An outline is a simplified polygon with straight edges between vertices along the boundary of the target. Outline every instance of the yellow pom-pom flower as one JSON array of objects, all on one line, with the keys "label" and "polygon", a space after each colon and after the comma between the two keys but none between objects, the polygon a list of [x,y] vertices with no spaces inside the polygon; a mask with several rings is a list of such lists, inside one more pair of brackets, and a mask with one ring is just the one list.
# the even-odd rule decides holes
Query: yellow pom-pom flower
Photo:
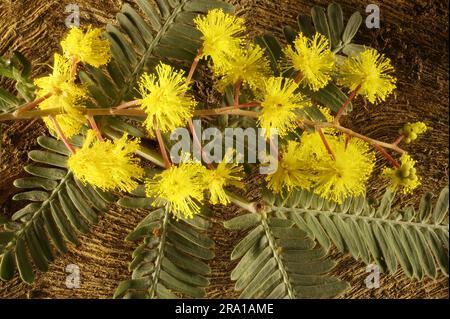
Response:
[{"label": "yellow pom-pom flower", "polygon": [[403,154],[400,159],[401,163],[401,167],[397,168],[384,168],[382,172],[381,176],[391,181],[390,190],[393,191],[397,190],[398,188],[402,188],[402,192],[405,194],[411,193],[415,189],[421,184],[419,178],[416,173],[415,164],[416,163],[408,154]]},{"label": "yellow pom-pom flower", "polygon": [[172,166],[161,173],[154,176],[153,179],[146,181],[146,195],[151,198],[155,198],[154,206],[166,206],[177,219],[182,218],[191,218],[200,212],[200,205],[204,199],[204,191],[206,188],[203,177],[206,169],[199,163],[185,161],[178,166]]},{"label": "yellow pom-pom flower", "polygon": [[90,25],[85,32],[79,28],[72,28],[66,36],[61,42],[61,43],[65,56],[69,58],[74,58],[78,61],[91,65],[95,67],[99,67],[108,63],[111,57],[110,42],[106,39],[102,38],[102,30],[98,28],[92,28]]},{"label": "yellow pom-pom flower", "polygon": [[[84,107],[83,102],[87,95],[84,89],[74,84],[70,77],[70,72],[71,62],[59,54],[54,54],[54,64],[52,74],[41,78],[35,79],[34,83],[37,89],[37,99],[49,95],[52,95],[39,104],[39,109],[43,110],[60,107],[65,114],[56,116],[59,125],[65,136],[69,138],[80,133],[81,128],[85,120],[84,116],[75,108],[80,107]],[[43,120],[51,132],[55,135],[55,129],[52,122],[46,117]]]},{"label": "yellow pom-pom flower", "polygon": [[76,153],[70,156],[67,163],[68,167],[77,179],[106,191],[115,189],[127,192],[133,191],[138,185],[137,180],[141,179],[144,175],[144,170],[139,165],[140,160],[132,155],[139,149],[139,140],[129,140],[126,134],[119,139],[113,142],[109,141],[100,141],[96,140],[95,134],[92,130],[88,130],[83,146]]},{"label": "yellow pom-pom flower", "polygon": [[418,136],[424,133],[428,130],[428,128],[426,124],[422,122],[417,122],[415,123],[408,123],[404,125],[404,127],[399,130],[399,133],[404,136],[403,137],[406,144],[408,144],[414,141],[418,138]]},{"label": "yellow pom-pom flower", "polygon": [[334,53],[330,52],[328,39],[319,33],[316,33],[311,40],[302,33],[300,33],[293,43],[293,46],[288,46],[284,51],[287,59],[286,68],[287,69],[293,68],[301,74],[301,82],[304,86],[308,86],[312,91],[317,91],[326,86],[329,82],[334,71],[336,59]]},{"label": "yellow pom-pom flower", "polygon": [[391,75],[394,70],[390,60],[373,49],[367,49],[358,55],[348,57],[342,65],[340,65],[337,77],[337,83],[342,86],[346,87],[353,91],[359,87],[358,94],[365,96],[371,103],[376,104],[381,101],[385,101],[387,96],[388,96],[393,92],[396,87],[396,78]]},{"label": "yellow pom-pom flower", "polygon": [[219,204],[226,205],[230,203],[230,200],[224,189],[225,186],[234,186],[242,189],[244,185],[241,181],[243,177],[243,168],[233,161],[232,163],[234,151],[231,149],[226,152],[223,161],[219,163],[216,169],[206,170],[204,177],[204,181],[207,186],[210,193],[210,202],[214,205]]},{"label": "yellow pom-pom flower", "polygon": [[192,117],[196,102],[193,96],[187,93],[189,87],[183,71],[175,71],[171,66],[161,63],[156,68],[156,75],[144,73],[139,82],[139,91],[142,97],[141,102],[141,108],[146,112],[147,117],[144,123],[148,131],[153,135],[155,126],[156,123],[158,129],[162,132],[169,132],[181,126],[185,126],[188,120]]},{"label": "yellow pom-pom flower", "polygon": [[301,144],[295,141],[290,140],[287,145],[283,149],[278,163],[278,167],[275,173],[266,176],[267,186],[270,189],[275,193],[279,193],[284,190],[290,192],[292,189],[297,188],[309,189],[311,185],[310,178],[311,170],[310,165],[310,161],[305,160],[304,154]]},{"label": "yellow pom-pom flower", "polygon": [[221,9],[215,9],[208,12],[207,16],[199,16],[194,19],[195,26],[203,35],[202,39],[203,41],[203,56],[209,56],[213,59],[214,63],[220,63],[228,53],[228,52],[233,51],[238,48],[242,40],[238,36],[245,30],[244,19],[226,13]]},{"label": "yellow pom-pom flower", "polygon": [[347,198],[362,195],[365,191],[367,182],[373,170],[375,163],[375,154],[371,152],[368,144],[358,139],[351,139],[345,147],[344,137],[338,137],[328,136],[327,138],[333,151],[335,156],[334,160],[330,157],[326,158],[322,157],[314,166],[315,171],[314,182],[314,192],[323,198],[336,202],[340,204]]},{"label": "yellow pom-pom flower", "polygon": [[213,70],[215,74],[216,82],[216,86],[219,91],[223,92],[228,85],[234,85],[240,81],[252,89],[255,90],[263,86],[264,78],[270,76],[270,63],[265,55],[265,51],[260,46],[249,44],[246,48],[242,47],[229,52],[228,56],[219,62],[214,64]]},{"label": "yellow pom-pom flower", "polygon": [[310,104],[301,93],[295,93],[299,85],[292,80],[279,77],[272,77],[264,81],[264,85],[262,107],[261,115],[259,116],[258,123],[262,128],[266,129],[266,137],[270,138],[272,135],[271,129],[277,129],[280,137],[286,136],[288,132],[295,130],[296,127],[297,115],[295,111],[309,105]]}]

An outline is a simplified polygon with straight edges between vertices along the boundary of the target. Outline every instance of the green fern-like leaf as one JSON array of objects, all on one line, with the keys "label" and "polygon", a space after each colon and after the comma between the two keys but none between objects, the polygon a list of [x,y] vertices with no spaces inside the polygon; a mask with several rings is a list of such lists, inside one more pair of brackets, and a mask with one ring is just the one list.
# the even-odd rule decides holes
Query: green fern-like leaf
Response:
[{"label": "green fern-like leaf", "polygon": [[[143,197],[119,199],[119,204],[128,208],[150,210],[149,214],[138,225],[133,232],[128,235],[127,240],[143,240],[133,253],[133,259],[129,266],[132,275],[131,279],[121,282],[117,288],[114,297],[119,298],[144,298],[173,299],[180,295],[196,298],[201,298],[206,296],[205,288],[209,285],[208,275],[212,271],[206,262],[214,257],[214,241],[207,236],[206,232],[211,224],[203,217],[198,215],[191,219],[175,220],[169,211],[163,208],[156,209],[152,208],[152,199]],[[146,196],[142,185],[133,193],[137,196]]]},{"label": "green fern-like leaf", "polygon": [[31,71],[31,64],[19,51],[15,51],[9,59],[0,56],[0,79],[3,77],[14,81],[17,94],[13,94],[4,89],[0,88],[0,113],[4,112],[7,113],[14,111],[17,107],[26,102],[31,101],[34,97],[34,86],[32,82],[29,78]]},{"label": "green fern-like leaf", "polygon": [[[75,179],[70,171],[66,167],[68,152],[63,143],[52,138],[43,136],[38,138],[38,144],[45,150],[36,150],[29,152],[29,156],[37,165],[33,164],[25,167],[25,171],[31,175],[14,181],[15,186],[26,191],[14,195],[13,200],[31,202],[23,208],[13,214],[10,221],[4,223],[4,231],[0,233],[0,253],[1,257],[0,270],[0,277],[3,281],[12,279],[17,268],[21,278],[26,283],[31,284],[34,280],[34,268],[44,272],[48,270],[48,265],[54,260],[55,250],[62,253],[67,252],[66,241],[74,245],[80,244],[76,233],[88,234],[90,225],[97,223],[99,213],[107,210],[107,203],[116,200],[112,195],[99,190],[89,185],[84,185]],[[79,146],[82,142],[82,138],[73,138],[72,143]]]},{"label": "green fern-like leaf", "polygon": [[247,236],[237,244],[231,255],[232,260],[241,259],[231,274],[231,279],[236,281],[235,289],[241,293],[239,298],[267,298],[271,299],[286,298],[327,298],[338,295],[347,289],[347,283],[326,274],[336,266],[334,262],[326,258],[326,250],[316,244],[312,239],[308,238],[306,233],[297,227],[293,221],[286,218],[281,214],[276,213],[266,214],[252,213],[237,217],[224,223],[225,228],[236,230],[251,229]]},{"label": "green fern-like leaf", "polygon": [[282,199],[268,195],[266,199],[271,210],[283,214],[320,243],[327,251],[333,243],[340,251],[349,253],[354,257],[363,261],[368,264],[374,262],[383,270],[393,273],[401,268],[408,276],[420,279],[426,277],[437,278],[439,268],[444,275],[448,277],[448,248],[449,236],[448,213],[448,188],[444,188],[441,193],[433,210],[432,199],[433,195],[429,193],[423,196],[418,212],[411,208],[395,211],[391,209],[393,194],[388,191],[384,196],[379,207],[375,208],[369,205],[367,200],[363,197],[350,198],[341,205],[327,201],[305,190],[292,192],[288,198]]}]

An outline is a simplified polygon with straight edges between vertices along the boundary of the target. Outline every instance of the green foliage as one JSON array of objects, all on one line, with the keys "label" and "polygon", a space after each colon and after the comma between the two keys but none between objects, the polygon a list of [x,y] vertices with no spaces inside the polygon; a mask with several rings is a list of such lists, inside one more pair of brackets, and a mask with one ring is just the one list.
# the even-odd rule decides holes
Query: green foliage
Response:
[{"label": "green foliage", "polygon": [[[105,36],[110,39],[113,57],[106,70],[101,70],[89,67],[87,72],[80,73],[80,77],[83,83],[86,84],[91,95],[95,100],[98,107],[114,107],[125,101],[134,100],[137,96],[136,83],[143,72],[152,72],[154,66],[162,60],[177,67],[190,65],[194,59],[201,44],[201,34],[193,25],[193,19],[200,14],[204,14],[215,8],[222,8],[227,12],[233,12],[235,7],[220,0],[156,0],[157,7],[153,5],[147,0],[138,0],[139,12],[126,3],[117,17],[118,25],[109,24],[106,28]],[[123,130],[123,120],[115,119],[114,127],[138,137],[140,133],[135,130]],[[105,119],[109,125],[109,119]]]},{"label": "green foliage", "polygon": [[[132,273],[131,279],[120,283],[114,295],[115,298],[156,298],[160,299],[171,298],[177,298],[177,294],[197,298],[201,298],[206,296],[205,288],[210,284],[207,278],[211,271],[206,262],[214,258],[214,241],[207,236],[206,231],[212,224],[199,214],[192,219],[175,220],[167,209],[161,208],[155,209],[151,207],[152,200],[144,197],[119,199],[119,204],[128,208],[152,210],[137,226],[134,231],[128,235],[127,240],[142,241],[133,253],[133,259],[128,268]],[[143,185],[133,193],[144,196]]]},{"label": "green foliage", "polygon": [[286,298],[329,298],[337,295],[348,289],[348,283],[326,274],[334,268],[336,263],[326,258],[327,251],[318,245],[311,239],[307,237],[307,233],[302,230],[291,220],[285,218],[283,214],[275,213],[266,214],[253,213],[240,216],[224,223],[225,228],[235,230],[252,229],[245,238],[237,244],[231,255],[232,260],[241,259],[231,274],[231,279],[236,281],[235,289],[241,293],[239,298],[267,298],[271,299]]},{"label": "green foliage", "polygon": [[[72,173],[66,170],[68,151],[63,143],[52,138],[43,136],[38,138],[38,144],[45,150],[34,150],[29,153],[29,158],[37,164],[26,165],[25,170],[30,176],[20,178],[14,181],[14,186],[25,191],[14,195],[13,200],[29,202],[26,206],[13,214],[10,221],[3,221],[4,230],[0,234],[0,253],[1,257],[0,270],[0,279],[5,280],[11,280],[17,268],[23,281],[30,284],[35,280],[34,268],[44,272],[48,270],[48,266],[54,259],[55,251],[63,253],[67,252],[66,241],[76,246],[80,243],[77,234],[88,234],[90,225],[97,223],[99,213],[107,210],[107,203],[116,200],[113,196],[89,185],[85,185],[74,179]],[[81,145],[82,139],[78,137],[72,140],[73,145]]]},{"label": "green foliage", "polygon": [[374,262],[383,270],[394,273],[401,268],[407,276],[419,279],[426,277],[437,278],[439,268],[444,275],[448,276],[448,244],[449,240],[448,211],[448,187],[442,190],[433,209],[432,201],[433,197],[430,193],[423,195],[418,212],[411,207],[397,211],[391,209],[393,194],[388,191],[377,208],[370,205],[364,197],[351,198],[340,205],[327,201],[307,191],[302,190],[293,192],[286,198],[277,198],[272,195],[267,195],[266,200],[271,211],[284,215],[286,219],[293,222],[328,251],[333,243],[340,251],[350,253],[354,258],[363,260],[367,265]]},{"label": "green foliage", "polygon": [[19,52],[15,51],[9,59],[0,56],[0,79],[3,77],[14,81],[17,95],[11,93],[4,89],[0,88],[0,113],[4,112],[7,113],[15,110],[19,106],[25,102],[33,101],[34,95],[34,86],[32,82],[29,78],[31,71],[31,63]]}]

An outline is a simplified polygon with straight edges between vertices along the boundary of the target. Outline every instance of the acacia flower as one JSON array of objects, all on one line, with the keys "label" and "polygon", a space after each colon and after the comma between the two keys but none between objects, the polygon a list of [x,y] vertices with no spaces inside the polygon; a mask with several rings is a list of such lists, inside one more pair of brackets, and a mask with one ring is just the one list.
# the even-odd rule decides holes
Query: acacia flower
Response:
[{"label": "acacia flower", "polygon": [[396,87],[396,78],[391,75],[394,70],[390,60],[373,49],[367,49],[358,55],[348,57],[342,65],[340,65],[337,77],[337,83],[342,86],[346,87],[353,91],[359,87],[358,94],[366,96],[371,103],[376,104],[381,101],[385,101],[386,97],[391,94]]},{"label": "acacia flower", "polygon": [[139,165],[140,160],[132,155],[139,149],[139,139],[129,140],[126,133],[119,139],[113,142],[109,141],[100,141],[96,140],[95,134],[92,130],[88,130],[83,146],[76,153],[70,156],[67,163],[68,167],[73,173],[76,178],[84,183],[87,183],[106,191],[116,189],[127,192],[133,191],[138,185],[137,180],[141,179],[144,175],[144,170]]},{"label": "acacia flower", "polygon": [[305,189],[309,189],[311,185],[310,180],[311,169],[310,168],[310,161],[305,161],[304,155],[301,144],[295,141],[290,140],[283,150],[282,150],[278,165],[277,171],[273,174],[267,175],[266,178],[268,188],[272,190],[275,193],[279,193],[283,190],[290,192],[292,189],[297,187]]},{"label": "acacia flower", "polygon": [[74,58],[78,61],[91,65],[95,67],[99,67],[108,63],[111,57],[110,42],[106,39],[102,38],[102,30],[98,28],[93,28],[89,25],[84,33],[82,29],[75,27],[71,29],[61,43],[65,56],[69,58]]},{"label": "acacia flower", "polygon": [[406,145],[417,139],[419,135],[423,134],[424,133],[428,130],[428,128],[426,124],[422,122],[418,122],[414,123],[408,123],[404,125],[404,127],[399,130],[399,133],[404,137]]},{"label": "acacia flower", "polygon": [[279,77],[272,77],[264,81],[263,100],[261,104],[262,108],[261,115],[259,116],[258,123],[262,128],[266,129],[266,137],[270,138],[272,134],[270,129],[277,129],[280,137],[286,136],[288,132],[293,131],[296,127],[297,115],[295,111],[309,105],[304,96],[300,93],[295,93],[299,85],[292,80]]},{"label": "acacia flower", "polygon": [[161,173],[156,175],[145,183],[146,189],[146,195],[151,198],[155,198],[154,206],[166,206],[177,219],[182,218],[191,218],[200,212],[200,205],[204,198],[204,191],[206,188],[203,177],[205,173],[206,168],[197,162],[192,162],[184,161],[178,166],[172,166]]},{"label": "acacia flower", "polygon": [[[56,119],[65,136],[69,138],[79,133],[83,124],[85,119],[75,107],[83,107],[83,101],[87,95],[84,89],[74,84],[70,78],[70,72],[71,62],[59,54],[54,54],[54,64],[52,74],[36,79],[34,82],[37,88],[37,99],[51,93],[51,96],[39,104],[39,109],[44,110],[52,108],[60,107],[65,114],[63,115],[56,115]],[[51,132],[54,133],[55,129],[52,122],[45,116],[43,120]]]},{"label": "acacia flower", "polygon": [[148,131],[153,135],[154,126],[156,121],[157,128],[162,132],[169,132],[177,128],[186,124],[188,120],[192,117],[196,102],[193,96],[187,93],[189,86],[184,75],[184,71],[175,71],[171,66],[161,63],[156,68],[156,75],[144,73],[139,82],[139,91],[142,97],[141,102],[141,108],[146,112],[147,117],[144,123]]},{"label": "acacia flower", "polygon": [[330,52],[328,39],[319,33],[316,33],[311,40],[302,33],[300,33],[293,43],[293,46],[289,46],[284,49],[284,52],[287,58],[286,69],[293,68],[301,74],[301,79],[300,83],[314,91],[317,91],[326,86],[331,79],[332,74],[334,70],[336,59],[334,53]]},{"label": "acacia flower", "polygon": [[235,150],[229,149],[226,153],[222,162],[219,163],[216,169],[205,170],[204,181],[207,186],[210,193],[210,202],[214,205],[219,204],[226,205],[230,203],[230,200],[224,189],[225,186],[234,186],[242,189],[244,185],[241,181],[243,177],[243,168],[233,161],[232,163],[234,151]]},{"label": "acacia flower", "polygon": [[241,47],[234,50],[230,51],[228,56],[223,61],[214,64],[213,70],[215,74],[216,81],[216,85],[219,91],[224,92],[226,87],[229,85],[234,85],[240,81],[252,89],[255,90],[263,86],[264,77],[265,78],[270,75],[270,65],[263,49],[257,45],[250,44],[246,47]]},{"label": "acacia flower", "polygon": [[387,179],[390,179],[391,183],[390,187],[391,191],[394,191],[401,187],[403,194],[411,193],[415,189],[421,184],[418,175],[417,177],[415,166],[416,162],[407,154],[403,154],[400,159],[401,163],[401,168],[384,168],[382,172],[381,176]]},{"label": "acacia flower", "polygon": [[310,152],[311,164],[313,173],[310,177],[313,184],[313,191],[321,197],[341,204],[347,197],[362,195],[365,191],[367,182],[373,170],[375,163],[375,154],[371,152],[368,144],[358,139],[352,139],[346,144],[343,136],[327,135],[326,138],[334,154],[334,160],[327,152],[325,146],[321,143],[317,133],[302,135],[302,141],[304,144],[302,151],[306,153]]},{"label": "acacia flower", "polygon": [[231,51],[235,50],[240,44],[242,40],[238,36],[245,30],[244,19],[226,13],[221,9],[215,9],[208,12],[207,16],[199,16],[194,19],[194,23],[196,27],[203,35],[202,39],[203,41],[203,56],[208,56],[212,57],[213,61],[218,63]]}]

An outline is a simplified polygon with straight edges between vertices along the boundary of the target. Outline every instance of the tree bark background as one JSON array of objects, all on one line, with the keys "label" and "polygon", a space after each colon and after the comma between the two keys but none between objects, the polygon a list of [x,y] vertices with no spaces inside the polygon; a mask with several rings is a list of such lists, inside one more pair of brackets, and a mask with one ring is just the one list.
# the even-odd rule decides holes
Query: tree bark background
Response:
[{"label": "tree bark background", "polygon": [[[392,59],[399,81],[396,96],[377,106],[367,105],[366,110],[360,98],[356,104],[356,109],[346,121],[351,128],[377,139],[390,140],[394,138],[399,127],[409,121],[425,121],[433,130],[418,141],[406,147],[420,163],[418,170],[423,179],[421,188],[412,196],[400,196],[394,205],[404,206],[410,204],[418,207],[419,195],[429,190],[438,195],[441,188],[448,184],[448,34],[448,2],[444,0],[433,1],[379,0],[370,2],[378,5],[381,10],[381,28],[369,30],[363,26],[356,37],[356,42],[373,46]],[[0,282],[0,298],[110,298],[119,281],[129,278],[127,267],[135,244],[125,242],[124,238],[147,213],[140,211],[131,211],[113,206],[88,236],[81,237],[81,247],[71,249],[68,254],[58,257],[48,273],[38,274],[35,284],[30,286],[24,284],[17,278],[10,282]],[[38,76],[49,71],[49,63],[54,52],[59,51],[59,41],[67,30],[64,23],[66,17],[65,8],[67,4],[79,4],[81,11],[81,24],[90,24],[101,27],[110,22],[114,23],[116,14],[125,2],[135,5],[133,1],[109,0],[0,0],[0,56],[18,49],[34,63],[33,75]],[[350,282],[352,287],[342,298],[448,298],[448,279],[443,277],[433,280],[416,281],[407,278],[400,272],[392,276],[381,274],[381,288],[369,290],[365,287],[364,280],[367,275],[365,265],[348,256],[335,253],[338,263],[334,274]],[[12,184],[15,179],[25,175],[22,168],[28,161],[26,153],[36,147],[36,137],[46,133],[45,127],[38,121],[31,124],[27,122],[6,123],[2,126],[0,172],[0,213],[10,215],[20,207],[10,199],[17,191]],[[300,12],[308,14],[313,4],[327,6],[331,1],[320,0],[229,0],[237,6],[237,14],[247,18],[249,30],[252,35],[270,32],[282,40],[282,25],[295,25],[295,18]],[[216,240],[216,257],[211,263],[212,268],[211,285],[208,289],[208,298],[237,298],[228,275],[235,265],[229,258],[232,248],[246,233],[225,231],[221,225],[222,221],[242,213],[237,207],[220,208],[216,210],[211,236]],[[77,289],[68,289],[65,284],[66,276],[65,267],[70,264],[79,265],[81,272],[81,287]],[[340,0],[347,18],[353,11],[358,10],[365,16],[365,8],[370,3],[364,0]],[[380,196],[383,191],[381,181],[375,176],[370,184],[369,195]],[[247,195],[250,199],[258,197],[258,189],[256,184]],[[8,85],[0,80],[0,85]]]}]

